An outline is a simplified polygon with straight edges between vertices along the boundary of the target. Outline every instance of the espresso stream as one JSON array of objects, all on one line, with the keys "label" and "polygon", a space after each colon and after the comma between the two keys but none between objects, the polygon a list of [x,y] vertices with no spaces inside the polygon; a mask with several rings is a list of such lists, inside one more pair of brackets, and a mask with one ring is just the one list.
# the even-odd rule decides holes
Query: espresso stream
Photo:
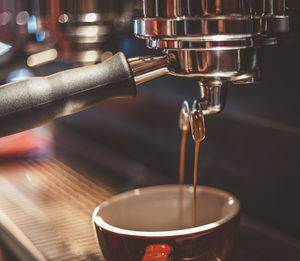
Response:
[{"label": "espresso stream", "polygon": [[192,112],[190,113],[188,102],[184,101],[181,111],[180,116],[180,128],[182,131],[181,146],[180,153],[179,176],[179,193],[178,206],[179,216],[178,214],[179,222],[178,224],[180,228],[182,228],[183,220],[183,194],[184,172],[185,156],[186,140],[189,127],[187,127],[190,123],[192,135],[195,142],[195,150],[194,167],[193,190],[193,218],[192,223],[194,227],[197,225],[197,179],[198,161],[200,142],[204,140],[205,136],[205,128],[204,117],[202,112],[200,103],[198,101],[194,101],[193,108]]},{"label": "espresso stream", "polygon": [[[183,212],[183,192],[184,174],[185,154],[186,143],[186,139],[188,131],[182,131],[181,147],[180,154],[179,175],[179,182],[180,186],[179,191],[179,228],[182,228]],[[197,213],[197,196],[196,192],[197,186],[197,178],[198,160],[200,141],[196,141],[195,144],[195,151],[194,168],[194,172],[193,187],[194,191],[193,202],[193,224],[194,228],[197,224],[196,223],[197,217],[196,213]]]},{"label": "espresso stream", "polygon": [[197,177],[198,163],[198,159],[199,149],[200,141],[196,141],[195,144],[195,151],[194,168],[194,176],[193,185],[194,189],[193,194],[194,192],[193,203],[193,225],[195,228],[197,221]]},{"label": "espresso stream", "polygon": [[179,228],[182,228],[183,212],[183,192],[184,174],[185,156],[186,140],[188,132],[187,130],[183,130],[182,133],[181,144],[180,155],[179,174],[179,185],[180,183],[179,190],[179,201],[178,199],[179,209],[178,222]]},{"label": "espresso stream", "polygon": [[185,156],[186,140],[188,131],[182,131],[181,147],[180,152],[180,157],[179,174],[179,184],[182,185],[183,185],[184,179],[184,170],[185,160]]}]

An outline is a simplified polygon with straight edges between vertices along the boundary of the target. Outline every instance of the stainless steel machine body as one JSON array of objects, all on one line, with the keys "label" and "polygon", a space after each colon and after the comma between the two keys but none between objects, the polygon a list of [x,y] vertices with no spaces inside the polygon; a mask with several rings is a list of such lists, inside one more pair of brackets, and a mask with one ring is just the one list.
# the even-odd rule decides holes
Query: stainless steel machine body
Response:
[{"label": "stainless steel machine body", "polygon": [[120,2],[115,0],[108,1],[98,0],[72,0],[74,1],[65,0],[39,1],[40,5],[41,15],[46,22],[46,26],[50,32],[50,34],[56,38],[57,46],[59,52],[62,60],[74,61],[84,64],[91,64],[103,61],[109,58],[113,55],[112,40],[117,32],[124,30],[124,25],[131,23],[133,8],[133,1],[124,1]]},{"label": "stainless steel machine body", "polygon": [[[134,2],[132,0],[119,2],[114,0],[108,2],[99,0],[12,0],[3,0],[0,4],[0,23],[1,41],[8,42],[14,47],[18,45],[25,46],[30,55],[54,48],[57,52],[55,57],[61,61],[76,62],[83,64],[89,64],[102,61],[112,56],[113,49],[112,44],[115,33],[124,30],[131,22]],[[47,63],[46,52],[43,56]],[[38,62],[33,66],[40,66]]]},{"label": "stainless steel machine body", "polygon": [[39,5],[39,15],[43,25],[41,29],[46,31],[50,39],[55,43],[61,60],[68,61],[79,62],[84,64],[89,63],[93,63],[102,61],[106,58],[112,57],[112,53],[103,55],[104,51],[107,47],[106,44],[112,36],[112,27],[116,13],[113,7],[114,1],[105,4],[104,1],[90,0],[83,1],[83,0],[70,1],[64,0],[56,0],[54,1],[37,1]]}]

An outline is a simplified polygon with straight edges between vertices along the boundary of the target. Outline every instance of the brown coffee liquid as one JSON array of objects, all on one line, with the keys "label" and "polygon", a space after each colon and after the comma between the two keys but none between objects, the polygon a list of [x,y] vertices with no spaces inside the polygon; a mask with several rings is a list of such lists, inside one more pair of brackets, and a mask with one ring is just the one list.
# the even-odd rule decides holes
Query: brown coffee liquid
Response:
[{"label": "brown coffee liquid", "polygon": [[198,162],[198,158],[200,142],[204,140],[205,136],[205,126],[204,117],[201,109],[201,105],[198,101],[194,101],[193,108],[192,113],[191,111],[190,118],[191,130],[193,138],[195,142],[195,149],[194,170],[194,184],[193,211],[193,226],[197,226],[197,176]]},{"label": "brown coffee liquid", "polygon": [[185,160],[185,156],[186,140],[188,131],[182,131],[181,147],[180,154],[180,158],[179,175],[179,184],[182,185],[184,181],[184,170]]},{"label": "brown coffee liquid", "polygon": [[194,179],[193,183],[194,189],[193,194],[194,192],[193,203],[193,226],[195,227],[197,224],[197,177],[198,163],[198,159],[199,149],[200,141],[195,141],[195,151],[194,168]]},{"label": "brown coffee liquid", "polygon": [[[186,138],[189,127],[183,124],[190,123],[191,130],[193,138],[195,142],[195,152],[194,169],[193,192],[194,192],[193,199],[193,218],[192,223],[194,227],[197,225],[197,180],[198,158],[200,142],[204,140],[205,136],[205,127],[204,116],[201,109],[201,105],[199,101],[195,100],[193,104],[193,108],[192,112],[189,112],[189,106],[185,100],[180,115],[180,128],[182,131],[182,135],[180,156],[179,177],[179,202],[178,200],[179,208],[179,226],[182,227],[183,209],[183,190],[182,186],[184,179],[184,166],[185,156]],[[185,111],[188,115],[188,119],[184,118],[185,114],[184,113]]]},{"label": "brown coffee liquid", "polygon": [[[181,145],[180,156],[179,177],[179,185],[180,183],[179,192],[179,203],[178,201],[179,208],[179,212],[178,219],[180,229],[182,227],[183,213],[183,190],[184,174],[185,152],[186,145],[187,131],[183,131],[182,134]],[[193,226],[197,225],[196,219],[197,221],[197,179],[198,161],[200,142],[201,141],[195,141],[195,154],[194,165],[194,169],[193,190],[194,188],[193,195]]]},{"label": "brown coffee liquid", "polygon": [[183,212],[183,185],[182,187],[184,180],[184,174],[185,156],[186,140],[188,131],[186,130],[187,131],[182,131],[181,145],[180,154],[179,176],[179,198],[178,203],[179,207],[178,212],[179,210],[178,218],[178,222],[179,228],[182,228]]}]

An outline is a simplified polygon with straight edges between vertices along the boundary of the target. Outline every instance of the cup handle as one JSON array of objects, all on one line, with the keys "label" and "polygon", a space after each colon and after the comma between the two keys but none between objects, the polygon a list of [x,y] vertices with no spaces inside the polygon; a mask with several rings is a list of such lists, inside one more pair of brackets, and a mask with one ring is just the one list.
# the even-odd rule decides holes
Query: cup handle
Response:
[{"label": "cup handle", "polygon": [[169,259],[169,257],[173,249],[172,248],[172,247],[166,244],[153,244],[146,247],[144,256],[143,257],[142,261],[168,261]]}]

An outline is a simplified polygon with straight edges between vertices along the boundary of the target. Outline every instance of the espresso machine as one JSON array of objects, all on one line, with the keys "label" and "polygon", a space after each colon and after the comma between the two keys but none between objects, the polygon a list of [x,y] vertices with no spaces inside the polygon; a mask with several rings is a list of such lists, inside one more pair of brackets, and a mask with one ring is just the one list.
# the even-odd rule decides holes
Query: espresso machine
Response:
[{"label": "espresso machine", "polygon": [[[146,39],[149,47],[160,50],[162,54],[148,57],[138,57],[127,60],[123,54],[119,53],[105,63],[99,65],[68,71],[45,78],[36,78],[8,85],[1,88],[1,135],[8,135],[15,131],[21,131],[52,119],[80,111],[104,99],[117,96],[135,96],[137,85],[167,74],[184,77],[195,78],[198,82],[200,90],[200,98],[204,114],[213,114],[221,111],[225,102],[225,86],[229,84],[256,82],[260,77],[260,46],[277,44],[276,33],[289,32],[289,20],[285,13],[285,1],[233,1],[228,2],[194,1],[185,2],[179,1],[168,1],[164,4],[148,1],[143,2],[144,17],[134,20],[134,32],[137,37]],[[79,43],[89,42],[88,35],[82,35],[71,28],[72,32]],[[98,27],[96,31],[104,33],[105,29]],[[66,17],[59,16],[63,22]]]},{"label": "espresso machine", "polygon": [[[0,88],[0,135],[4,136],[38,126],[54,119],[71,115],[55,122],[55,135],[58,148],[57,158],[44,162],[19,163],[1,172],[0,219],[7,229],[0,241],[12,252],[18,252],[32,260],[59,260],[67,257],[71,260],[102,260],[96,249],[89,227],[90,211],[102,200],[118,192],[149,184],[177,183],[177,166],[179,135],[177,123],[180,104],[184,99],[199,100],[207,123],[207,137],[200,150],[199,165],[200,184],[219,187],[234,193],[241,199],[245,214],[242,222],[238,245],[232,260],[292,260],[300,253],[297,221],[298,213],[293,210],[297,194],[295,189],[299,180],[292,171],[297,171],[298,128],[292,117],[296,112],[291,105],[298,91],[290,82],[296,82],[295,61],[298,57],[297,52],[297,1],[271,0],[255,0],[189,1],[177,0],[113,1],[100,5],[100,1],[93,0],[81,5],[79,1],[48,1],[40,1],[35,10],[41,22],[35,33],[44,40],[33,45],[56,51],[55,59],[87,66],[6,85]],[[128,35],[126,39],[135,50],[130,51],[111,40],[118,36],[120,28],[126,28],[133,21],[134,38]],[[138,3],[142,6],[140,14],[132,19],[132,8]],[[192,149],[187,150],[187,166],[192,166]],[[136,99],[119,99],[104,101],[109,97],[136,97]],[[111,55],[120,49],[136,58],[129,58],[122,53]],[[146,45],[151,50],[147,56],[142,56]],[[281,115],[286,108],[288,117]],[[30,218],[36,222],[36,226],[31,225]],[[91,109],[76,113],[100,103]],[[275,117],[281,119],[273,125]],[[31,210],[27,210],[21,206],[29,206]],[[43,239],[46,232],[49,240]],[[17,219],[21,214],[25,220]],[[291,146],[291,139],[297,145]],[[282,211],[276,202],[284,207]],[[284,183],[285,189],[279,190]]]}]

